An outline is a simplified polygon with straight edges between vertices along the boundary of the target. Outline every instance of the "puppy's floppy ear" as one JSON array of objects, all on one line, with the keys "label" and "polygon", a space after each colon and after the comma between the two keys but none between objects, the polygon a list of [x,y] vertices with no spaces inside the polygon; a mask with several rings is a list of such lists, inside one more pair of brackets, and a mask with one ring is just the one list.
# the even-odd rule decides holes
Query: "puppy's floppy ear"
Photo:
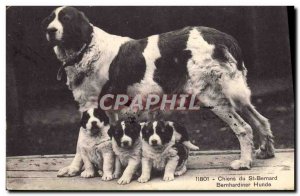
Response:
[{"label": "puppy's floppy ear", "polygon": [[85,121],[82,119],[81,118],[80,125],[80,126],[84,128],[85,130],[86,128],[86,121]]},{"label": "puppy's floppy ear", "polygon": [[110,138],[112,139],[113,134],[112,136],[114,128],[114,127],[112,124],[108,130],[108,132],[107,132]]},{"label": "puppy's floppy ear", "polygon": [[140,123],[134,123],[135,125],[134,126],[136,130],[136,131],[140,132],[141,131],[141,127]]},{"label": "puppy's floppy ear", "polygon": [[169,133],[173,133],[174,129],[173,126],[173,122],[168,121],[166,122],[165,123],[165,132]]},{"label": "puppy's floppy ear", "polygon": [[88,117],[89,119],[87,112],[83,112],[82,114],[80,123],[81,127],[84,127],[82,128],[86,129],[86,124],[88,121]]}]

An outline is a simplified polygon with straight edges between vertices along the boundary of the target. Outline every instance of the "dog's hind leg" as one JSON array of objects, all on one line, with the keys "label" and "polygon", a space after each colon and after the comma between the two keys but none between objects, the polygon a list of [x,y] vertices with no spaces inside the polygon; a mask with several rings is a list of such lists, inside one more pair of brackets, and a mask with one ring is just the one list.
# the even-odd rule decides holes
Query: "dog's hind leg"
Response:
[{"label": "dog's hind leg", "polygon": [[268,119],[263,116],[255,109],[253,105],[249,104],[240,107],[241,111],[249,121],[251,121],[257,130],[259,134],[260,141],[260,145],[258,150],[255,151],[256,158],[263,159],[271,158],[275,156],[274,153],[274,145],[273,136]]},{"label": "dog's hind leg", "polygon": [[235,111],[233,107],[228,105],[223,105],[225,106],[216,106],[211,109],[217,116],[229,125],[234,132],[240,142],[241,154],[240,160],[236,160],[231,163],[231,169],[237,170],[242,169],[249,169],[251,168],[252,158],[253,138],[252,129],[249,124],[246,123]]}]

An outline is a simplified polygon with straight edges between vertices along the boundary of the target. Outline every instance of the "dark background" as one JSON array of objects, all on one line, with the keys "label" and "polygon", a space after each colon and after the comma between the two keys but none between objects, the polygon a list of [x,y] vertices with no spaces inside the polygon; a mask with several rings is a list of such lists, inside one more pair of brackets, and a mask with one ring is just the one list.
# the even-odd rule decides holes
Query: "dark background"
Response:
[{"label": "dark background", "polygon": [[[252,100],[260,112],[270,120],[276,143],[275,148],[283,148],[294,147],[294,98],[292,80],[292,71],[289,38],[289,25],[293,30],[293,21],[288,22],[287,7],[282,7],[78,7],[89,18],[91,23],[110,33],[135,38],[141,38],[151,35],[178,29],[187,26],[206,26],[215,28],[234,36],[238,41],[243,51],[244,59],[248,72],[248,82],[253,94]],[[77,105],[73,99],[72,94],[63,82],[55,79],[60,64],[56,58],[52,49],[46,42],[45,36],[40,27],[41,22],[56,7],[7,7],[7,80],[7,155],[51,154],[74,153],[78,134],[80,116],[77,110]],[[229,127],[219,120],[210,112],[203,109],[201,111],[191,112],[187,115],[175,114],[171,118],[185,123],[190,133],[193,142],[199,146],[201,150],[226,149],[239,149],[239,144]]]}]

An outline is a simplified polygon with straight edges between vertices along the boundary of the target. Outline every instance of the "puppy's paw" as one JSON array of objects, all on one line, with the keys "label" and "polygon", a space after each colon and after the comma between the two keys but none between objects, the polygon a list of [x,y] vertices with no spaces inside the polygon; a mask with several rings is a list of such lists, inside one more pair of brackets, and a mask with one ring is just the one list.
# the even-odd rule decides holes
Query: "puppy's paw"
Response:
[{"label": "puppy's paw", "polygon": [[113,175],[113,179],[117,179],[120,178],[121,174],[120,172],[114,172]]},{"label": "puppy's paw", "polygon": [[109,173],[103,173],[102,180],[105,181],[109,181],[113,179],[113,174]]},{"label": "puppy's paw", "polygon": [[95,174],[93,170],[85,170],[81,173],[81,177],[86,178],[91,178],[95,176]]},{"label": "puppy's paw", "polygon": [[127,176],[125,176],[123,175],[118,181],[117,183],[121,185],[129,184],[131,180],[131,178]]},{"label": "puppy's paw", "polygon": [[151,178],[147,176],[143,176],[143,175],[139,177],[137,181],[141,183],[145,183],[149,181],[150,179]]},{"label": "puppy's paw", "polygon": [[246,170],[251,169],[251,161],[249,160],[236,160],[232,161],[230,166],[232,170]]},{"label": "puppy's paw", "polygon": [[98,173],[101,178],[103,175],[103,171],[102,170],[98,170]]},{"label": "puppy's paw", "polygon": [[57,177],[70,177],[78,175],[80,171],[80,169],[75,167],[74,167],[69,166],[65,167],[59,170],[57,174]]},{"label": "puppy's paw", "polygon": [[171,181],[175,179],[173,174],[165,174],[163,178],[164,181]]},{"label": "puppy's paw", "polygon": [[180,176],[184,174],[185,172],[186,174],[187,169],[185,165],[181,170],[177,171],[175,171],[174,175],[176,176]]}]

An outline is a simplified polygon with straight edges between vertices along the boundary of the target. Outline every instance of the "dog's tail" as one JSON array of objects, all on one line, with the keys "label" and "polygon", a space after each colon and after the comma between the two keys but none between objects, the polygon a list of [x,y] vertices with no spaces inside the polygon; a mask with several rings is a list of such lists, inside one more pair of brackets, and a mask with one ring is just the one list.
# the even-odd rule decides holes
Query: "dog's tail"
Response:
[{"label": "dog's tail", "polygon": [[199,150],[199,148],[200,147],[196,146],[189,141],[184,141],[183,144],[188,148],[191,150]]}]

